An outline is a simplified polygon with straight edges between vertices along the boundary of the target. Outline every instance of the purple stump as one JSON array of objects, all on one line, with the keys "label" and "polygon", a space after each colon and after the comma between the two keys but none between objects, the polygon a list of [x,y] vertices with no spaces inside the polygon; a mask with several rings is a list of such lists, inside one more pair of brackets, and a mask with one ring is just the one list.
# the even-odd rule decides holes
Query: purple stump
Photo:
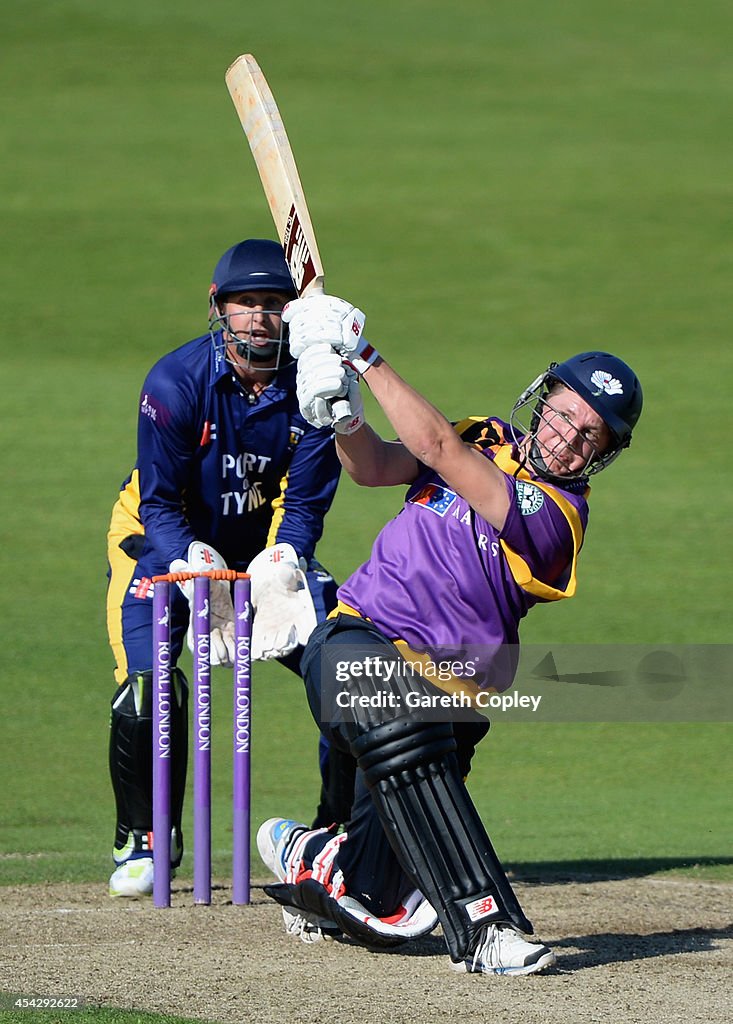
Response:
[{"label": "purple stump", "polygon": [[211,901],[211,674],[210,651],[210,580],[206,577],[197,577],[194,581],[193,638],[194,734],[193,773],[193,839],[194,903],[210,905]]},{"label": "purple stump", "polygon": [[154,583],[153,612],[153,844],[154,870],[153,895],[154,907],[169,907],[171,903],[171,878],[170,857],[171,835],[170,793],[171,788],[171,650],[170,607],[170,583],[166,580],[159,580]]},{"label": "purple stump", "polygon": [[232,902],[236,905],[245,905],[250,903],[250,763],[251,741],[251,629],[252,615],[250,597],[250,579],[236,579],[234,586],[235,638],[234,688],[233,795],[233,863]]}]

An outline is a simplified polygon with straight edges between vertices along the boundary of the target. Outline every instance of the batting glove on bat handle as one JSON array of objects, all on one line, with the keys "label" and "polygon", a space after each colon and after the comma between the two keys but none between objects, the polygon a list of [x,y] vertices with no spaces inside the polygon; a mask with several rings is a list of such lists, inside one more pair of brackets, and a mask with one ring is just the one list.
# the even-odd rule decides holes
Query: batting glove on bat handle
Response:
[{"label": "batting glove on bat handle", "polygon": [[351,434],[364,422],[363,407],[356,373],[326,341],[311,346],[304,350],[298,361],[296,388],[300,410],[307,422],[316,427],[333,427],[338,434]]},{"label": "batting glove on bat handle", "polygon": [[291,355],[296,359],[314,345],[329,344],[361,376],[378,357],[378,353],[363,336],[365,314],[347,301],[330,295],[318,294],[290,301],[284,308],[282,318],[289,327],[289,343]]},{"label": "batting glove on bat handle", "polygon": [[364,407],[360,389],[358,376],[354,370],[350,368],[347,371],[347,400],[340,398],[336,404],[348,406],[350,413],[349,418],[341,417],[334,420],[333,425],[336,434],[342,435],[350,435],[357,431],[365,422]]},{"label": "batting glove on bat handle", "polygon": [[353,418],[352,408],[347,398],[335,399],[331,402],[331,410],[335,428],[340,423],[347,423]]}]

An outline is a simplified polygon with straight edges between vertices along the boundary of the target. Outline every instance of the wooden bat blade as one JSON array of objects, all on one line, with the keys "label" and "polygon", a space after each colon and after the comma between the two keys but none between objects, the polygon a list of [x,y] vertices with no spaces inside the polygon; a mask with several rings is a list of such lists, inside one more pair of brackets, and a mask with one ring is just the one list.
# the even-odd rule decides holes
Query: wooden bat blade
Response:
[{"label": "wooden bat blade", "polygon": [[249,144],[293,281],[300,295],[324,291],[324,271],[298,172],[284,125],[270,88],[255,58],[249,53],[238,57],[226,72],[226,83]]},{"label": "wooden bat blade", "polygon": [[[255,58],[249,53],[237,58],[226,72],[226,83],[249,144],[293,281],[300,296],[324,292],[324,272],[301,182],[284,125],[270,88]],[[347,421],[353,416],[347,398],[337,398],[332,401],[332,412],[336,421]]]}]

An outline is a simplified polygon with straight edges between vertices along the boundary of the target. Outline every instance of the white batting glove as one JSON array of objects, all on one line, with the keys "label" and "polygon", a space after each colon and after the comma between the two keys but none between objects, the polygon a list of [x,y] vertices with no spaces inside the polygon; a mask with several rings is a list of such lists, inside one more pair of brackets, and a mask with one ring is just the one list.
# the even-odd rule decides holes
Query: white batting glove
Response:
[{"label": "white batting glove", "polygon": [[[364,409],[357,378],[353,370],[343,363],[341,357],[327,343],[323,342],[305,349],[298,361],[296,381],[297,395],[301,412],[307,422],[316,427],[333,427],[338,433],[351,434],[364,423]],[[351,414],[348,419],[336,420],[333,414],[333,401],[340,398],[347,398],[351,409]]]},{"label": "white batting glove", "polygon": [[[232,667],[234,660],[235,646],[234,623],[234,613],[229,583],[222,580],[211,580],[209,594],[210,634],[210,662],[212,666]],[[227,569],[226,563],[220,554],[211,546],[195,540],[189,546],[186,559],[175,559],[170,565],[169,572],[200,572],[218,569]],[[190,613],[187,642],[190,651],[194,653],[193,625],[194,607],[194,579],[177,583],[189,603]]]},{"label": "white batting glove", "polygon": [[294,548],[285,542],[263,549],[246,568],[251,578],[251,591],[254,614],[252,630],[252,659],[265,661],[286,656],[298,646],[306,643],[316,624],[316,614],[306,577]]},{"label": "white batting glove", "polygon": [[352,434],[362,427],[365,421],[364,407],[356,371],[348,369],[349,384],[347,397],[351,412],[350,418],[334,419],[334,429],[337,434],[346,435]]},{"label": "white batting glove", "polygon": [[328,344],[344,358],[360,375],[378,358],[378,353],[363,337],[365,314],[345,300],[330,295],[316,295],[290,301],[283,310],[283,321],[289,324],[289,343],[291,355],[297,359],[310,347],[324,343]]}]

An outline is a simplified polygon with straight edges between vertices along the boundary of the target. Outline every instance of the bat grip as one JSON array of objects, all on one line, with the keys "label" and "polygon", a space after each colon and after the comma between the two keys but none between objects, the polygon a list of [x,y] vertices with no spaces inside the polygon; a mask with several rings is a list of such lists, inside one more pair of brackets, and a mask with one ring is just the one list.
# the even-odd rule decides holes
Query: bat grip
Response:
[{"label": "bat grip", "polygon": [[[331,412],[335,423],[348,420],[352,418],[352,411],[350,403],[346,397],[336,398],[331,401]],[[304,288],[299,293],[300,298],[310,295],[320,295],[324,294],[324,283],[322,274],[315,278]]]},{"label": "bat grip", "polygon": [[350,404],[346,398],[339,398],[333,400],[331,403],[331,411],[335,421],[349,420],[352,416],[352,412]]}]

